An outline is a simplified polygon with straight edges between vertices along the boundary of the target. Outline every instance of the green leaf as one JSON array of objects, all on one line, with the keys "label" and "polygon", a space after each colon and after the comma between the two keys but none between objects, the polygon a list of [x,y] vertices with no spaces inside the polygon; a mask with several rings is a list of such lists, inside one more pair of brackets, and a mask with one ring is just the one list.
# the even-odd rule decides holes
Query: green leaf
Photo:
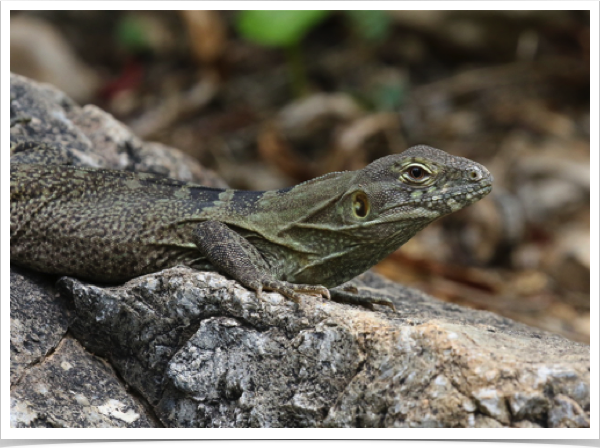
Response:
[{"label": "green leaf", "polygon": [[265,10],[241,11],[237,21],[237,29],[240,34],[248,40],[265,46],[284,47],[288,47],[297,43],[304,37],[306,33],[329,14],[329,11],[315,10],[285,10],[279,11]]}]

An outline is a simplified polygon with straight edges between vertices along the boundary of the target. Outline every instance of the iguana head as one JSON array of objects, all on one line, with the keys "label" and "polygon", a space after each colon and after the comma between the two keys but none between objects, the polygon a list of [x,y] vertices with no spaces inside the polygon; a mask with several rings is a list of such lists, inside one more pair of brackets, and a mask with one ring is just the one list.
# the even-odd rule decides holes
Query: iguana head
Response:
[{"label": "iguana head", "polygon": [[493,178],[485,167],[468,159],[454,156],[440,150],[421,145],[410,148],[402,153],[385,157],[377,160],[358,172],[352,187],[346,192],[338,205],[338,212],[343,213],[345,223],[349,225],[358,224],[358,228],[378,228],[382,238],[388,238],[391,233],[404,232],[406,240],[427,224],[438,218],[456,211],[479,200],[491,191]]},{"label": "iguana head", "polygon": [[320,284],[329,287],[338,285],[367,270],[411,238],[429,223],[440,217],[458,210],[480,199],[491,191],[492,176],[485,167],[470,160],[454,156],[428,146],[416,146],[402,153],[378,159],[360,171],[333,173],[300,184],[290,189],[262,194],[259,205],[246,221],[253,226],[252,230],[259,228],[260,238],[255,237],[253,243],[261,248],[261,252],[272,266],[277,265],[282,279],[298,283]]}]

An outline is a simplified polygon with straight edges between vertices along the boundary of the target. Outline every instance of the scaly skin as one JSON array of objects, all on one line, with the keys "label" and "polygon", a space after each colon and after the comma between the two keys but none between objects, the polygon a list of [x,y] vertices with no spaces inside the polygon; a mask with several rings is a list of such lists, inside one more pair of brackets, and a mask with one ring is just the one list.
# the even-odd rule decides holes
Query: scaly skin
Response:
[{"label": "scaly skin", "polygon": [[[301,293],[329,295],[328,289],[340,285],[367,270],[403,244],[432,221],[475,202],[491,192],[492,176],[483,165],[425,146],[416,146],[402,153],[378,159],[362,170],[329,174],[283,190],[262,192],[214,189],[148,174],[68,166],[68,158],[44,145],[27,144],[16,149],[11,165],[11,263],[47,273],[70,275],[93,281],[115,283],[177,265],[186,265],[197,269],[222,271],[258,293],[264,289],[277,291],[296,301]],[[372,299],[365,301],[390,305],[389,299]]]}]

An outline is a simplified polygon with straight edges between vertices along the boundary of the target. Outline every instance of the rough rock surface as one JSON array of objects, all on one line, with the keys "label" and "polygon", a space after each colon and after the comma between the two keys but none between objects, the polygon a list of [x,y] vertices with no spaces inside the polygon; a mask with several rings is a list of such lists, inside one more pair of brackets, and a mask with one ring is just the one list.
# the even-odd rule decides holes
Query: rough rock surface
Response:
[{"label": "rough rock surface", "polygon": [[25,270],[11,269],[11,336],[10,340],[11,356],[10,370],[11,384],[11,427],[153,427],[159,424],[130,393],[109,364],[86,351],[79,342],[67,335],[67,309],[64,302],[56,296],[49,276],[39,275]]},{"label": "rough rock surface", "polygon": [[11,269],[10,278],[11,287],[10,330],[10,350],[11,354],[10,375],[11,386],[16,383],[28,368],[41,361],[54,350],[67,331],[67,317],[63,306],[54,296],[52,292],[52,284],[47,278],[30,272]]},{"label": "rough rock surface", "polygon": [[[17,270],[11,274],[11,415],[13,427],[45,426],[296,427],[433,427],[589,427],[589,347],[514,322],[491,313],[472,310],[440,301],[368,273],[361,276],[362,288],[393,296],[398,313],[379,306],[375,312],[308,296],[298,305],[273,292],[260,299],[237,283],[218,274],[177,267],[112,287],[93,285],[63,276],[54,288],[54,278]],[[92,105],[80,108],[58,91],[13,75],[11,79],[11,141],[37,140],[70,147],[80,164],[159,172],[180,178],[219,185],[219,181],[179,152],[139,141],[121,124]]]},{"label": "rough rock surface", "polygon": [[40,363],[30,368],[18,384],[11,388],[11,427],[63,427],[67,428],[116,427],[153,427],[157,424],[140,403],[127,390],[126,385],[119,381],[112,368],[104,361],[86,352],[78,342],[70,337],[65,337],[52,355],[48,356]]},{"label": "rough rock surface", "polygon": [[273,292],[261,300],[235,282],[215,273],[199,272],[180,267],[135,279],[119,287],[102,288],[65,277],[60,280],[61,293],[73,299],[72,333],[91,351],[107,357],[127,382],[140,392],[154,407],[160,420],[167,426],[272,427],[325,426],[339,427],[448,426],[454,427],[527,425],[552,426],[589,426],[589,348],[485,312],[475,311],[442,302],[369,273],[362,276],[363,285],[384,290],[396,298],[397,314],[385,309],[376,312],[309,297],[298,305]]}]

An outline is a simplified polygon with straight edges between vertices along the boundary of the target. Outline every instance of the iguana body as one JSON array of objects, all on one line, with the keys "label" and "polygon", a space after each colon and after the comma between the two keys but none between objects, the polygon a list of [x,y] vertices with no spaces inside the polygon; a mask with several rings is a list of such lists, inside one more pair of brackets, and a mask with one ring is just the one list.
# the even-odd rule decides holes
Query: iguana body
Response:
[{"label": "iguana body", "polygon": [[[297,301],[299,292],[329,296],[328,289],[344,283],[368,269],[403,244],[433,220],[469,205],[490,192],[492,177],[482,165],[426,146],[416,146],[401,154],[384,157],[357,171],[332,173],[283,190],[262,192],[214,189],[148,174],[47,164],[47,147],[37,148],[44,164],[31,163],[36,157],[15,157],[11,167],[11,262],[42,272],[75,276],[94,281],[115,283],[177,265],[186,265],[203,270],[220,270],[259,293],[264,289],[277,291]],[[37,150],[34,145],[29,145],[28,152]]]}]

